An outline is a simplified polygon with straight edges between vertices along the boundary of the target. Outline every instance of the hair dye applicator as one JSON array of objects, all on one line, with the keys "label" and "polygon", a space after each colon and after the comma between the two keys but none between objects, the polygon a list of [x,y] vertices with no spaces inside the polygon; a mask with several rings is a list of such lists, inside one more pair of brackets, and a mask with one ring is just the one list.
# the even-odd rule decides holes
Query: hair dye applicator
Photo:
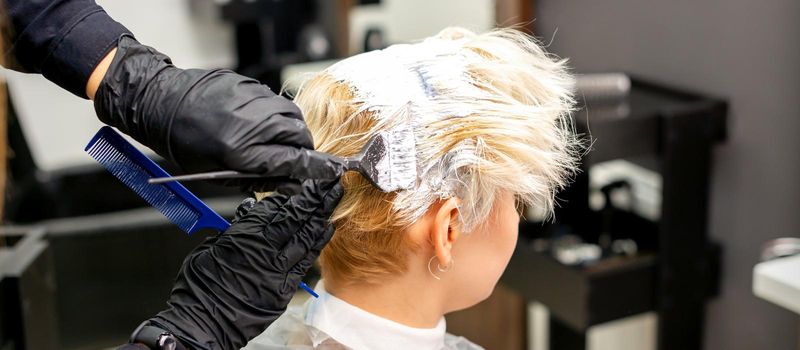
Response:
[{"label": "hair dye applicator", "polygon": [[[399,190],[413,188],[416,183],[417,175],[415,141],[413,131],[409,125],[401,125],[392,129],[379,133],[371,138],[369,140],[358,155],[343,159],[346,171],[357,171],[377,188],[384,192],[391,192]],[[217,171],[177,176],[154,177],[147,181],[151,184],[162,184],[177,181],[247,178],[259,178],[263,175],[242,173],[237,171]]]}]

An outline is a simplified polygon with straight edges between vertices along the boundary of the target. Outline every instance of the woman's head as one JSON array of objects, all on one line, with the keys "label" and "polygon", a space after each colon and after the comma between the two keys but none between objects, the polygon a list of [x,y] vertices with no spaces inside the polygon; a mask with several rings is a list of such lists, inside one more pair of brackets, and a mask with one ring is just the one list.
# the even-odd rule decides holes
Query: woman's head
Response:
[{"label": "woman's head", "polygon": [[470,269],[460,280],[455,271],[444,273],[455,288],[482,285],[481,297],[488,295],[508,261],[516,239],[517,214],[514,208],[519,203],[552,211],[554,192],[562,187],[574,166],[575,139],[566,117],[572,106],[572,80],[563,61],[550,57],[528,36],[513,30],[500,30],[478,35],[459,28],[450,28],[417,44],[398,45],[345,59],[312,78],[301,87],[295,100],[302,110],[318,150],[345,157],[356,155],[372,135],[398,127],[412,127],[416,149],[417,180],[414,187],[391,193],[380,192],[357,173],[349,173],[342,179],[346,193],[333,216],[337,232],[319,257],[323,275],[329,286],[379,283],[407,272],[410,264],[432,258],[433,272],[457,259],[456,269]]}]

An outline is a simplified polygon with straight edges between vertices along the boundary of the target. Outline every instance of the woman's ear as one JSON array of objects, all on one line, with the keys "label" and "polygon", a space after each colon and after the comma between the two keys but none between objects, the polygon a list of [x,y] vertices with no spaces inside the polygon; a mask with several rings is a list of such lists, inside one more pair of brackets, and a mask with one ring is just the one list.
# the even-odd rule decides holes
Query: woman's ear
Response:
[{"label": "woman's ear", "polygon": [[460,236],[459,221],[459,206],[461,202],[459,198],[450,198],[443,201],[434,214],[432,228],[430,232],[430,238],[438,261],[441,267],[450,266],[452,259],[451,251],[454,243]]}]

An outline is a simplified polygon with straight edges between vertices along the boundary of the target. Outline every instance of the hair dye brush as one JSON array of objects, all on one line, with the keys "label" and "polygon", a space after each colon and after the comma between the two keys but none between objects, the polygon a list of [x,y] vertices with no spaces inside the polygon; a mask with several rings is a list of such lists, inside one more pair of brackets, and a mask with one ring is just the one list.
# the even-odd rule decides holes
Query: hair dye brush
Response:
[{"label": "hair dye brush", "polygon": [[[391,192],[403,189],[413,188],[416,183],[417,172],[416,163],[416,151],[414,135],[412,129],[407,125],[401,125],[390,130],[381,132],[369,139],[359,154],[342,160],[346,171],[357,171],[377,188],[384,192]],[[156,177],[149,179],[149,184],[162,184],[177,181],[186,181],[220,179],[253,178],[263,177],[263,175],[242,173],[237,171],[217,171],[176,176]]]}]

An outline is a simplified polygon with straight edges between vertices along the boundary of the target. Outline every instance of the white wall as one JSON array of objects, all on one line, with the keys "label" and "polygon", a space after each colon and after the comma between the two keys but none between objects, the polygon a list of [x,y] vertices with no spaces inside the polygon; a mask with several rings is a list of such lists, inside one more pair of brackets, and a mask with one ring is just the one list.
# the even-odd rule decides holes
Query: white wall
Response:
[{"label": "white wall", "polygon": [[494,0],[383,0],[381,4],[375,5],[356,6],[350,15],[350,54],[356,54],[362,49],[366,29],[377,27],[383,29],[389,43],[407,42],[421,39],[435,34],[449,26],[461,26],[478,32],[487,30],[495,26]]},{"label": "white wall", "polygon": [[390,42],[399,42],[420,39],[436,34],[442,29],[449,26],[462,26],[475,31],[484,31],[494,26],[494,0],[384,0],[387,11],[391,15],[387,17],[387,34]]}]

